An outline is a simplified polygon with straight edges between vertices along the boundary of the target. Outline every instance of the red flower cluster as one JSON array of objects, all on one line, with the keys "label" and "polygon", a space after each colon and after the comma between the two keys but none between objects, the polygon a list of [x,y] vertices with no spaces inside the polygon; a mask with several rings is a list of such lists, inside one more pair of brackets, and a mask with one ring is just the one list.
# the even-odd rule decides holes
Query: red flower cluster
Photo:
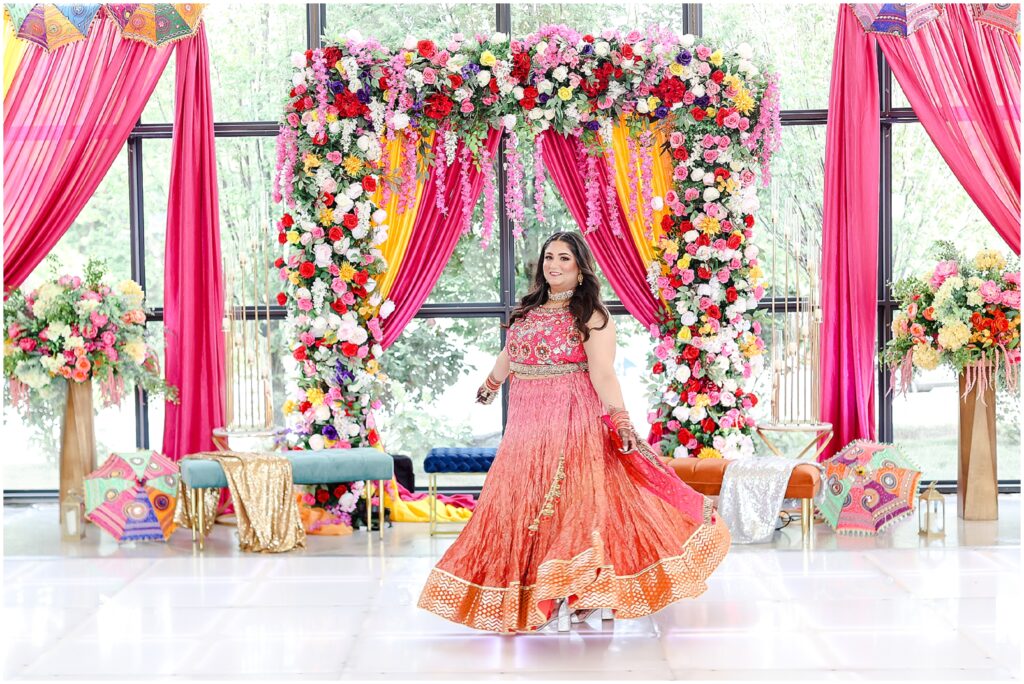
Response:
[{"label": "red flower cluster", "polygon": [[652,94],[658,97],[664,105],[670,107],[676,103],[681,102],[686,92],[686,87],[683,81],[674,76],[664,79],[651,90]]},{"label": "red flower cluster", "polygon": [[442,93],[436,93],[429,96],[425,101],[424,112],[426,116],[432,119],[439,120],[445,118],[452,110],[454,103],[448,96]]},{"label": "red flower cluster", "polygon": [[519,52],[512,55],[512,68],[510,74],[511,77],[519,82],[524,82],[528,79],[530,71],[531,63],[529,54],[525,52]]},{"label": "red flower cluster", "polygon": [[532,110],[536,105],[536,98],[538,97],[539,93],[538,89],[534,86],[528,86],[524,88],[524,95],[519,104],[526,110]]},{"label": "red flower cluster", "polygon": [[335,106],[338,108],[339,116],[343,118],[351,118],[361,116],[367,112],[368,108],[362,103],[358,99],[357,95],[346,88],[344,91],[335,95]]}]

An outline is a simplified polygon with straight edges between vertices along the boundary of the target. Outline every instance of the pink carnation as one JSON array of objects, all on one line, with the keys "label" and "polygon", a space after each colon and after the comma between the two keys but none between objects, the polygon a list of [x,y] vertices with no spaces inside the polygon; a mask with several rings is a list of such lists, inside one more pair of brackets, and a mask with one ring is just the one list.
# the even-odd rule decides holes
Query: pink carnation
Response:
[{"label": "pink carnation", "polygon": [[1019,290],[1009,290],[1003,292],[1001,302],[1004,306],[1014,309],[1019,310],[1021,301],[1021,294]]},{"label": "pink carnation", "polygon": [[997,303],[1001,301],[1002,297],[1002,292],[1000,287],[992,280],[984,281],[979,289],[981,295],[986,303]]},{"label": "pink carnation", "polygon": [[930,281],[930,285],[933,290],[937,290],[945,280],[958,274],[958,266],[956,261],[950,260],[946,260],[937,263]]}]

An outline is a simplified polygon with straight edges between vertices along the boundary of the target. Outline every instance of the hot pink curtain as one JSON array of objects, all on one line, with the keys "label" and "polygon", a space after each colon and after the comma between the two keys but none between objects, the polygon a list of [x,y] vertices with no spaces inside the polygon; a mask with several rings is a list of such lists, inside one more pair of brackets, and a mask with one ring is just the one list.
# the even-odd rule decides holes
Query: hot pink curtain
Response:
[{"label": "hot pink curtain", "polygon": [[168,382],[179,388],[180,404],[166,403],[163,449],[165,454],[176,460],[189,453],[213,449],[212,429],[224,425],[225,368],[222,327],[223,309],[223,286],[219,232],[218,191],[208,46],[203,26],[195,35],[177,43],[175,111],[165,250],[164,309],[166,373]]},{"label": "hot pink curtain", "polygon": [[[464,205],[461,198],[461,162],[456,155],[456,160],[447,168],[432,167],[429,179],[425,182],[415,226],[404,259],[389,296],[397,307],[382,325],[382,347],[387,348],[394,343],[428,297],[452,255],[460,236],[459,226],[461,226],[466,212],[472,212],[482,190],[483,176],[476,168],[470,168],[469,175],[471,192],[469,205]],[[445,216],[436,206],[436,184],[433,179],[435,173],[445,173],[445,195],[448,212]],[[493,159],[496,154],[502,130],[490,129],[485,144]],[[438,135],[435,144],[442,144]]]},{"label": "hot pink curtain", "polygon": [[875,437],[874,404],[879,172],[879,115],[878,86],[874,45],[847,4],[840,9],[834,52],[826,141],[823,233],[822,294],[823,318],[821,352],[822,394],[822,418],[834,425],[835,435],[821,458],[826,458],[853,439]]},{"label": "hot pink curtain", "polygon": [[121,39],[119,26],[101,11],[87,39],[51,53],[30,46],[4,101],[4,290],[18,287],[62,237],[100,184],[138,119],[168,61],[172,47],[153,48],[140,42]]},{"label": "hot pink curtain", "polygon": [[1004,31],[987,28],[975,22],[965,4],[944,4],[944,15],[908,37],[877,35],[876,39],[917,116],[951,170],[986,217],[1015,253],[1020,254],[1021,186],[1020,131],[1021,56],[1014,36]]},{"label": "hot pink curtain", "polygon": [[[621,239],[613,234],[604,195],[608,186],[607,180],[608,168],[602,162],[599,167],[601,194],[601,226],[584,237],[593,252],[598,265],[627,310],[647,328],[656,323],[661,309],[660,304],[651,291],[646,278],[646,268],[626,228]],[[586,228],[587,205],[586,198],[585,152],[578,137],[569,138],[548,130],[543,135],[544,161],[552,179],[581,230]],[[628,225],[621,205],[616,201],[620,226]]]}]

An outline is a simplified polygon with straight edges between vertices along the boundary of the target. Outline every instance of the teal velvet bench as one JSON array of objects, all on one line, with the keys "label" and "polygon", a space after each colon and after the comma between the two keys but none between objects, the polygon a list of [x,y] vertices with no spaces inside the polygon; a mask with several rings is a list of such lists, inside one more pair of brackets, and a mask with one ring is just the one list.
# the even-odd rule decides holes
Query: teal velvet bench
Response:
[{"label": "teal velvet bench", "polygon": [[[383,490],[384,482],[393,478],[393,460],[390,455],[374,448],[307,450],[279,452],[291,461],[293,484],[308,485],[343,482],[365,481],[367,515],[367,532],[370,532],[371,495],[372,481],[377,481],[381,495],[381,504],[379,508],[380,539],[383,539],[384,521]],[[181,479],[192,491],[192,510],[196,511],[198,534],[193,529],[193,542],[198,541],[200,550],[204,548],[204,531],[206,527],[204,506],[198,505],[203,499],[203,490],[210,488],[226,488],[228,484],[222,466],[215,460],[185,458],[179,462]]]}]

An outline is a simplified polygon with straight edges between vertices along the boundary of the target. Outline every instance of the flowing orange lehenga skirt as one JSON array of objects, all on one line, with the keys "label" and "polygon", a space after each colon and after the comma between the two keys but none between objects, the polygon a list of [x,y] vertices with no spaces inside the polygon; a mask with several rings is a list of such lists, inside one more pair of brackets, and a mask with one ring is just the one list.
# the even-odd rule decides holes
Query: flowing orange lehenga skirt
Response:
[{"label": "flowing orange lehenga skirt", "polygon": [[512,376],[508,425],[472,518],[430,574],[418,603],[419,607],[472,628],[496,632],[529,631],[549,621],[559,599],[569,597],[571,609],[613,608],[617,618],[636,618],[648,615],[679,599],[698,596],[706,590],[705,580],[726,555],[731,540],[727,529],[706,498],[701,519],[693,519],[631,482],[599,418],[605,412],[586,371],[552,377],[523,379]]}]

